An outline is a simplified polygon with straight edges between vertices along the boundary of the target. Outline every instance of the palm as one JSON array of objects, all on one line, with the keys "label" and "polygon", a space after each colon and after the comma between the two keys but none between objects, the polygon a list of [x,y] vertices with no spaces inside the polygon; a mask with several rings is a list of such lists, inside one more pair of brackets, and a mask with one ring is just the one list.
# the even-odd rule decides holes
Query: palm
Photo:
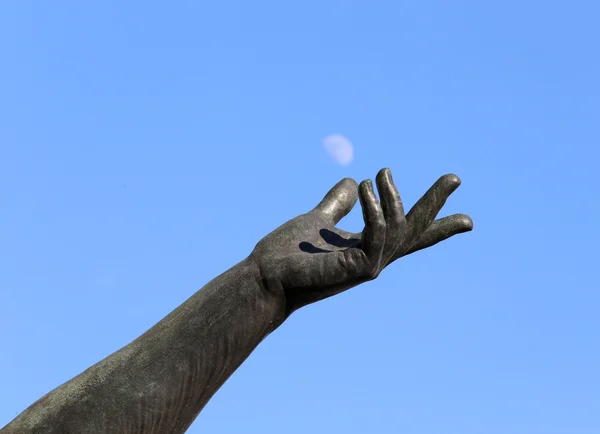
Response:
[{"label": "palm", "polygon": [[[376,198],[370,181],[363,181],[359,187],[355,181],[347,178],[339,182],[314,209],[289,221],[272,232],[258,243],[252,254],[259,265],[263,280],[273,291],[279,291],[285,296],[288,314],[302,306],[330,296],[377,277],[383,268],[400,257],[433,245],[456,234],[473,229],[470,217],[461,214],[434,220],[447,198],[461,183],[455,175],[447,175],[439,179],[405,216],[399,193],[393,183],[389,170],[383,169],[377,176],[377,185],[381,198],[381,204]],[[354,234],[338,229],[336,225],[353,207],[359,197],[366,226],[361,233]]]}]

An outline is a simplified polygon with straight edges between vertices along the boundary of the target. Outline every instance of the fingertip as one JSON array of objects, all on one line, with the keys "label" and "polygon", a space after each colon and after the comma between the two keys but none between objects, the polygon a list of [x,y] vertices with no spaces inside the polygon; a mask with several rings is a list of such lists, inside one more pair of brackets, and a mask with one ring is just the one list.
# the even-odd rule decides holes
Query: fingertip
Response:
[{"label": "fingertip", "polygon": [[461,227],[464,228],[464,232],[472,231],[474,227],[474,225],[473,221],[470,216],[463,214],[461,214],[457,217],[459,218]]},{"label": "fingertip", "polygon": [[336,223],[351,211],[358,199],[357,184],[355,180],[351,178],[344,178],[334,186],[317,206],[316,209]]},{"label": "fingertip", "polygon": [[464,233],[472,231],[474,226],[472,219],[468,215],[462,214],[457,214],[450,216],[440,220],[448,222],[448,229],[454,234]]},{"label": "fingertip", "polygon": [[359,191],[359,196],[361,200],[371,197],[376,199],[372,180],[370,179],[366,179],[360,182],[358,189]]},{"label": "fingertip", "polygon": [[377,179],[382,179],[386,176],[392,177],[391,176],[391,169],[387,168],[383,168],[377,173],[376,178]]},{"label": "fingertip", "polygon": [[359,190],[362,190],[367,189],[370,187],[372,187],[372,183],[371,179],[366,179],[362,181],[361,181],[359,185]]},{"label": "fingertip", "polygon": [[453,188],[454,189],[458,188],[461,184],[461,180],[460,179],[456,174],[451,173],[449,174],[443,175],[440,179],[441,183],[442,182],[449,187]]},{"label": "fingertip", "polygon": [[349,177],[347,177],[342,179],[338,185],[339,185],[346,190],[354,192],[356,192],[358,186],[357,182],[353,179]]},{"label": "fingertip", "polygon": [[457,234],[467,232],[473,230],[473,222],[471,218],[467,215],[463,214],[453,214],[453,215],[439,219],[434,222],[436,228],[445,228],[445,231],[452,234]]},{"label": "fingertip", "polygon": [[383,168],[377,173],[376,178],[376,183],[378,190],[384,189],[386,185],[393,185],[393,179],[391,174],[391,170],[388,168]]},{"label": "fingertip", "polygon": [[461,184],[461,180],[457,175],[453,174],[447,174],[440,177],[435,183],[433,188],[441,190],[444,194],[447,197],[453,193]]}]

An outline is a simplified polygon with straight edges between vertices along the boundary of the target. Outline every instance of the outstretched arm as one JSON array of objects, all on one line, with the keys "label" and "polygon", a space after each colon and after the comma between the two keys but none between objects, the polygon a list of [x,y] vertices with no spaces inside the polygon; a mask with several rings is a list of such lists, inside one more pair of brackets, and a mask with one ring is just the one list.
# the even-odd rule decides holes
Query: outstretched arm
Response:
[{"label": "outstretched arm", "polygon": [[0,431],[2,434],[31,433],[91,434],[106,433],[184,433],[211,397],[263,339],[283,321],[283,302],[278,296],[265,290],[256,266],[250,258],[241,262],[213,280],[157,324],[137,339],[41,398]]},{"label": "outstretched arm", "polygon": [[[211,397],[263,339],[297,309],[376,278],[385,267],[401,257],[473,228],[469,216],[455,215],[433,221],[449,196],[461,182],[454,174],[441,177],[406,215],[389,170],[383,169],[376,177],[381,203],[377,200],[370,180],[359,185],[348,177],[337,184],[314,209],[285,223],[259,242],[249,257],[213,280],[157,324],[133,342],[44,396],[1,430],[0,434],[170,433],[176,434],[185,432]],[[365,226],[360,234],[348,234],[335,226],[352,208],[360,196]]]}]

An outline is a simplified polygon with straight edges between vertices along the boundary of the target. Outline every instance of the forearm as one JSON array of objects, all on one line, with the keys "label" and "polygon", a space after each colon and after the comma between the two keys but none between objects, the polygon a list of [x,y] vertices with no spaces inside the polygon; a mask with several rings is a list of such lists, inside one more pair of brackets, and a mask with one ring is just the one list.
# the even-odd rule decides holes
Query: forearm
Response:
[{"label": "forearm", "polygon": [[2,430],[2,434],[22,432],[41,433],[182,433],[189,427],[206,403],[263,339],[283,321],[284,303],[262,285],[257,268],[248,259],[238,264],[209,283],[161,321],[133,342],[90,368],[37,401]]}]

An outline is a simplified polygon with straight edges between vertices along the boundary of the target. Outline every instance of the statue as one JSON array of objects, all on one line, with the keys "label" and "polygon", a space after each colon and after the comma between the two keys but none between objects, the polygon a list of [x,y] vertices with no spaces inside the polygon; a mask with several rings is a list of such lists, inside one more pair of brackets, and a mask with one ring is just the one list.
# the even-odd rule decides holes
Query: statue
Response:
[{"label": "statue", "polygon": [[[460,214],[435,220],[444,203],[461,183],[456,175],[445,175],[434,184],[406,215],[389,169],[383,169],[377,174],[376,183],[380,198],[379,202],[369,179],[359,185],[348,177],[334,186],[314,209],[287,222],[261,240],[247,258],[214,279],[140,337],[38,400],[2,429],[1,434],[185,433],[209,400],[263,339],[280,326],[295,310],[376,278],[385,267],[403,256],[431,246],[454,235],[472,230],[472,221],[468,216]],[[337,229],[336,225],[353,207],[359,198],[365,225],[362,233],[354,234]]]}]

